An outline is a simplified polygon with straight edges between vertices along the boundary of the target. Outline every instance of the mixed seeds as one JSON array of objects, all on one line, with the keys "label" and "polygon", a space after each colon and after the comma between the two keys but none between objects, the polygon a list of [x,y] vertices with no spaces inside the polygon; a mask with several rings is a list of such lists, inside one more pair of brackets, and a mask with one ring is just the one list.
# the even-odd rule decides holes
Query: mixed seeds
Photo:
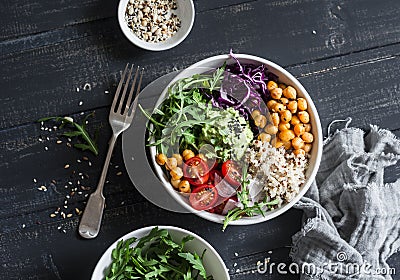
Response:
[{"label": "mixed seeds", "polygon": [[147,42],[156,43],[162,42],[173,36],[177,32],[181,25],[181,21],[175,12],[177,8],[177,4],[175,0],[129,0],[128,4],[126,8],[125,19],[128,26],[133,32],[136,35],[141,39]]}]

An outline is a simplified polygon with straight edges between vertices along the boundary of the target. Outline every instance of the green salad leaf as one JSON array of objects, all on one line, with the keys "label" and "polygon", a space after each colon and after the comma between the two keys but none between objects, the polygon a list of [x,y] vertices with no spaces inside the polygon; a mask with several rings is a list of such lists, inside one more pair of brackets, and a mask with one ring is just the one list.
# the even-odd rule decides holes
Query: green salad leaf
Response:
[{"label": "green salad leaf", "polygon": [[139,239],[133,238],[125,240],[120,240],[112,251],[112,264],[107,268],[106,280],[144,279],[149,280],[161,279],[170,280],[176,280],[180,279],[193,280],[202,279],[211,280],[214,278],[210,275],[208,276],[203,264],[203,258],[205,250],[201,256],[195,253],[186,252],[184,248],[186,243],[194,239],[192,236],[184,236],[180,242],[174,241],[167,230],[154,227],[149,234]]}]

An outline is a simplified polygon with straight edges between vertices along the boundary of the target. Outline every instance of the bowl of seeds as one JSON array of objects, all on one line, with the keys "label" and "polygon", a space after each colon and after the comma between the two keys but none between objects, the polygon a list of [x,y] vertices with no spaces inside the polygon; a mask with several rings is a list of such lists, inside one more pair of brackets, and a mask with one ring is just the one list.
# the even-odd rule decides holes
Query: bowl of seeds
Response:
[{"label": "bowl of seeds", "polygon": [[194,5],[192,0],[121,0],[118,9],[118,20],[122,31],[129,41],[141,48],[153,51],[160,51],[169,49],[175,47],[187,37],[191,30],[193,25],[195,14]]}]

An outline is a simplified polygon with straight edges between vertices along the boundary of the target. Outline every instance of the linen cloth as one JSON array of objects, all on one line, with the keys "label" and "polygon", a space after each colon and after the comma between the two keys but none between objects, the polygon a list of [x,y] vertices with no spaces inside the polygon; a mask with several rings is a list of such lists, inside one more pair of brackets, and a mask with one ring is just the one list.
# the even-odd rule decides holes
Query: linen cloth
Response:
[{"label": "linen cloth", "polygon": [[356,128],[347,128],[348,122],[345,128],[337,132],[324,142],[323,154],[321,164],[315,180],[307,193],[294,207],[304,211],[305,222],[301,230],[293,236],[291,254],[293,261],[298,264],[302,279],[327,279],[331,280],[342,279],[392,279],[393,269],[388,266],[386,260],[400,248],[400,179],[388,183],[384,183],[384,169],[395,164],[400,158],[400,141],[390,131],[381,129],[372,125],[369,133],[365,135],[363,130]]}]

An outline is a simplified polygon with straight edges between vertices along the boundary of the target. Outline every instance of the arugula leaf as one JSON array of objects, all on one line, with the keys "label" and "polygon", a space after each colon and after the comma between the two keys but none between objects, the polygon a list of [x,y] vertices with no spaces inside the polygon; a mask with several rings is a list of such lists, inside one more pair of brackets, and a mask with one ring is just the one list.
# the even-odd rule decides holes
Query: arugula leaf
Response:
[{"label": "arugula leaf", "polygon": [[96,155],[98,155],[98,149],[96,144],[94,140],[93,141],[86,129],[86,122],[87,118],[94,115],[94,111],[86,116],[81,124],[74,122],[72,118],[68,117],[45,117],[38,120],[38,122],[43,122],[51,120],[54,120],[58,122],[61,122],[60,127],[61,128],[68,124],[76,129],[76,130],[65,132],[61,135],[68,137],[81,137],[87,144],[81,143],[74,144],[74,147],[80,149],[84,151],[89,150]]},{"label": "arugula leaf", "polygon": [[192,265],[193,269],[197,269],[199,272],[200,276],[201,276],[205,279],[207,278],[206,271],[203,265],[202,260],[199,255],[198,255],[195,253],[193,254],[189,252],[185,252],[187,253],[179,253],[178,255],[187,260]]}]

